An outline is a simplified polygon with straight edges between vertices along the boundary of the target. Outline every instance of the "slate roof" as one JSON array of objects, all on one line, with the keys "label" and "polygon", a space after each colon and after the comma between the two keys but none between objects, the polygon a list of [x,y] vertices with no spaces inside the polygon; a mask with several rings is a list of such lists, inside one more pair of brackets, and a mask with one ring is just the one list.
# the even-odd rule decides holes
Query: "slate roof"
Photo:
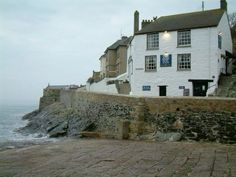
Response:
[{"label": "slate roof", "polygon": [[163,16],[159,18],[139,31],[134,34],[142,34],[155,32],[172,31],[181,30],[192,29],[209,27],[213,27],[218,26],[219,23],[224,13],[224,10],[220,9],[216,9],[212,10],[202,11],[189,13],[181,14],[167,16]]},{"label": "slate roof", "polygon": [[120,46],[127,46],[129,43],[132,37],[124,37],[123,35],[122,39],[118,40],[106,49],[106,51],[109,50],[115,50]]}]

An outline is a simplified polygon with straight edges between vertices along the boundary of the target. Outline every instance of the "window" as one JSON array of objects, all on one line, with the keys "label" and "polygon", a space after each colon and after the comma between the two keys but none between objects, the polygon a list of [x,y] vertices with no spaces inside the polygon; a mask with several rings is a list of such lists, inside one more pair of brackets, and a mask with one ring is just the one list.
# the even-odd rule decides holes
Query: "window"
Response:
[{"label": "window", "polygon": [[154,50],[159,48],[159,33],[154,33],[156,34],[148,34],[147,37],[147,50]]},{"label": "window", "polygon": [[219,33],[218,38],[218,48],[221,49],[222,49],[222,37]]},{"label": "window", "polygon": [[178,34],[178,46],[190,46],[191,44],[191,31],[189,30],[187,31],[179,31]]},{"label": "window", "polygon": [[178,54],[177,59],[178,64],[177,65],[179,71],[182,71],[191,70],[191,54]]},{"label": "window", "polygon": [[157,56],[153,55],[154,56],[145,56],[145,71],[156,71],[157,67]]}]

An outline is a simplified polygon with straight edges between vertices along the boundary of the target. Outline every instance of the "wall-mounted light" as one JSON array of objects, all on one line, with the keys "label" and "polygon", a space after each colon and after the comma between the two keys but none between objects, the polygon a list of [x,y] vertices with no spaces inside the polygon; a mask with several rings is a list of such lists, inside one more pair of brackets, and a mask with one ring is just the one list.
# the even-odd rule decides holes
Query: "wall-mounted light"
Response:
[{"label": "wall-mounted light", "polygon": [[169,35],[168,31],[165,31],[163,35],[164,40],[165,39],[168,39],[170,37],[170,33]]},{"label": "wall-mounted light", "polygon": [[219,32],[220,37],[223,33],[221,32]]},{"label": "wall-mounted light", "polygon": [[166,51],[164,54],[165,57],[168,57],[169,55],[168,51],[167,53]]}]

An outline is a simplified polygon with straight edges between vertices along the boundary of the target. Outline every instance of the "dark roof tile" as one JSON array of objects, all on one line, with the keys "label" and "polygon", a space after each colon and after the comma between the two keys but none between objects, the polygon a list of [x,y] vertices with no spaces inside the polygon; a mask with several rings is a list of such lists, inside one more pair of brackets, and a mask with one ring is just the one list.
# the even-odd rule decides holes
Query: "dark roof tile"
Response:
[{"label": "dark roof tile", "polygon": [[216,9],[212,10],[196,12],[181,14],[167,16],[163,16],[159,18],[139,31],[134,34],[142,34],[155,32],[172,31],[178,30],[193,29],[198,28],[211,27],[218,26],[222,16],[223,16],[224,12],[222,9]]},{"label": "dark roof tile", "polygon": [[109,50],[115,50],[120,46],[127,46],[129,43],[131,39],[131,37],[127,37],[123,36],[122,39],[118,40],[106,49],[106,51]]}]

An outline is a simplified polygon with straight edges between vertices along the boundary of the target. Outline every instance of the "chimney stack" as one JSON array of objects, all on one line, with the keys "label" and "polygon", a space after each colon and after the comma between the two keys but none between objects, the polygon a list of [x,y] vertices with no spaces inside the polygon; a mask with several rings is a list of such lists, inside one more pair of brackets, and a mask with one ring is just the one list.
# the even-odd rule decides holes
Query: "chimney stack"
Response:
[{"label": "chimney stack", "polygon": [[221,0],[220,3],[220,8],[223,10],[227,11],[227,1],[225,0]]},{"label": "chimney stack", "polygon": [[139,32],[139,12],[136,10],[134,14],[134,35],[138,30]]},{"label": "chimney stack", "polygon": [[141,23],[142,27],[141,25],[142,29],[153,22],[155,21],[153,20],[142,20],[142,25]]}]

